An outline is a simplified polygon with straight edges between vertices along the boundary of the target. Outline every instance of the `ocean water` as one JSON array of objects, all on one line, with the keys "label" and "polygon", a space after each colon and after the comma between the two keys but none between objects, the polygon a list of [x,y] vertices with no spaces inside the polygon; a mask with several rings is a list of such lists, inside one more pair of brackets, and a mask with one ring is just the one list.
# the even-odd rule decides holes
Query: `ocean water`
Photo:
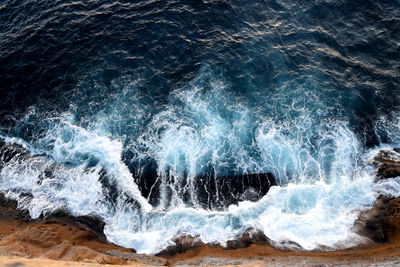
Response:
[{"label": "ocean water", "polygon": [[347,248],[366,241],[351,229],[360,212],[371,207],[379,194],[400,196],[400,179],[375,183],[373,157],[380,149],[391,149],[400,145],[400,1],[394,1],[174,1],[131,1],[91,0],[85,1],[3,0],[0,5],[0,191],[17,200],[21,209],[27,209],[32,218],[46,216],[61,208],[74,215],[91,215],[99,217],[106,223],[104,231],[108,240],[122,246],[136,249],[140,253],[154,254],[173,244],[174,238],[181,234],[198,235],[203,242],[224,244],[252,228],[263,231],[276,247],[296,247],[306,250]]}]

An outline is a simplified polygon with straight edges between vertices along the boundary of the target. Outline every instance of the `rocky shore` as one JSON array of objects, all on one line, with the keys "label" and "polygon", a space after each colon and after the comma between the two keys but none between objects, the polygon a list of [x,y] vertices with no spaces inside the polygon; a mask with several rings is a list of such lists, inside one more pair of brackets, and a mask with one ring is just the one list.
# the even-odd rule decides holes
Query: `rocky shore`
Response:
[{"label": "rocky shore", "polygon": [[[371,241],[352,249],[337,251],[316,251],[310,252],[298,250],[280,250],[271,246],[271,242],[264,234],[253,229],[249,229],[242,237],[228,243],[225,249],[215,244],[203,244],[198,238],[182,235],[175,240],[176,245],[168,248],[156,256],[137,255],[134,250],[123,248],[107,242],[103,232],[104,223],[97,219],[89,216],[77,217],[72,216],[62,211],[57,212],[46,218],[31,220],[26,212],[17,209],[17,204],[0,195],[0,266],[98,266],[102,264],[141,266],[270,266],[387,266],[400,265],[400,198],[379,196],[373,208],[361,214],[353,229]],[[378,152],[372,163],[377,166],[376,180],[389,179],[400,176],[400,154],[397,149]],[[296,248],[296,243],[291,245]]]}]

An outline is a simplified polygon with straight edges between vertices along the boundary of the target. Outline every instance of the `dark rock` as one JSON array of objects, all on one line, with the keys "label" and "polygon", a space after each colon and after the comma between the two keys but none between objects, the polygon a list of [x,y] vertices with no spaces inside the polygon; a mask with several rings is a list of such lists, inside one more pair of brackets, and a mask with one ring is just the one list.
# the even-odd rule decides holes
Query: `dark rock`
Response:
[{"label": "dark rock", "polygon": [[361,214],[359,218],[355,224],[355,230],[360,234],[369,238],[374,241],[379,243],[383,242],[399,240],[400,238],[400,198],[389,198],[384,196],[380,196],[377,200],[373,208]]},{"label": "dark rock", "polygon": [[193,236],[185,234],[181,234],[172,241],[176,244],[174,245],[169,246],[159,253],[156,255],[162,257],[177,255],[175,254],[183,253],[191,249],[203,246],[206,244],[202,242],[198,236],[193,237]]},{"label": "dark rock", "polygon": [[161,192],[161,179],[158,175],[157,171],[158,167],[156,162],[154,159],[148,158],[146,162],[141,166],[137,166],[139,165],[134,166],[128,165],[130,169],[131,173],[133,173],[135,182],[138,186],[141,192],[142,196],[148,199],[149,203],[154,206],[157,206],[159,203]]},{"label": "dark rock", "polygon": [[[376,242],[384,242],[398,240],[400,237],[400,198],[391,198],[381,195],[380,195],[371,209],[361,213],[353,228],[356,232]],[[400,176],[400,158],[399,147],[392,150],[381,150],[374,158],[373,164],[379,167],[376,174],[377,180],[382,179],[388,179]]]},{"label": "dark rock", "polygon": [[272,174],[268,173],[222,176],[216,176],[213,172],[206,175],[198,176],[194,177],[192,182],[186,175],[179,178],[179,186],[176,182],[176,177],[174,177],[167,172],[165,179],[158,176],[158,172],[156,171],[157,165],[155,162],[150,160],[148,164],[141,167],[141,173],[136,173],[132,170],[136,182],[143,197],[147,198],[150,204],[157,206],[160,202],[161,190],[164,190],[165,203],[169,203],[173,195],[170,186],[179,192],[182,199],[186,205],[191,206],[196,203],[205,209],[214,210],[222,210],[233,204],[246,200],[251,201],[256,201],[262,198],[268,191],[270,187],[277,184]]},{"label": "dark rock", "polygon": [[[222,246],[216,243],[208,244],[207,245],[213,247],[220,247],[224,249],[233,249],[244,248],[248,247],[253,244],[271,244],[270,239],[265,236],[263,232],[255,229],[248,229],[243,235],[233,240],[229,240],[226,245],[227,246]],[[177,254],[186,252],[186,251],[206,245],[205,243],[202,242],[198,236],[193,237],[193,236],[183,234],[172,240],[175,244],[168,247],[158,254],[156,256],[165,257],[172,256]]]},{"label": "dark rock", "polygon": [[0,192],[0,205],[1,207],[5,207],[15,209],[17,209],[18,203],[16,200],[11,200],[13,199],[6,198],[5,194]]},{"label": "dark rock", "polygon": [[[296,242],[288,240],[284,240],[286,241],[275,242],[271,242],[272,246],[283,249],[288,249],[295,250],[304,251],[304,249],[301,245]],[[325,247],[325,250],[328,250],[328,247]],[[321,246],[319,249],[320,250],[322,250]]]},{"label": "dark rock", "polygon": [[2,207],[2,209],[0,209],[0,216],[9,217],[9,216],[13,216],[14,218],[22,220],[26,222],[31,220],[30,215],[29,217],[29,212],[25,210],[19,210],[18,207],[18,202],[15,200],[11,200],[13,199],[6,198],[5,194],[0,192],[0,207]]},{"label": "dark rock", "polygon": [[377,172],[377,178],[380,179],[384,179],[396,177],[400,176],[400,155],[397,151],[383,150],[382,150],[374,157],[374,161],[373,163],[378,166],[379,166]]},{"label": "dark rock", "polygon": [[29,152],[21,146],[17,145],[13,145],[5,143],[4,141],[0,139],[0,152],[1,160],[3,164],[8,162],[15,158],[16,157],[20,158],[29,157]]},{"label": "dark rock", "polygon": [[241,201],[245,201],[245,200],[254,202],[259,200],[260,199],[259,194],[252,188],[248,188],[250,189],[246,189],[244,193],[242,195],[240,199]]},{"label": "dark rock", "polygon": [[252,174],[228,176],[220,176],[216,177],[210,176],[200,176],[195,178],[193,183],[196,194],[197,201],[206,209],[223,209],[233,204],[238,204],[238,202],[245,200],[256,201],[262,198],[269,190],[273,186],[277,184],[272,174],[268,173],[263,173],[259,174]]},{"label": "dark rock", "polygon": [[249,229],[240,237],[234,240],[229,240],[227,243],[226,248],[229,249],[245,248],[248,247],[253,244],[269,244],[272,242],[271,241],[262,231],[254,229]]}]

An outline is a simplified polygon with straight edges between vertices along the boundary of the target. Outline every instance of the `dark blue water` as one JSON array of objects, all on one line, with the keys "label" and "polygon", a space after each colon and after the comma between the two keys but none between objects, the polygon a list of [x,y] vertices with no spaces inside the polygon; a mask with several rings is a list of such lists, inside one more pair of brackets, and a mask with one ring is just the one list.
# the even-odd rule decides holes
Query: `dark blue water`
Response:
[{"label": "dark blue water", "polygon": [[[109,225],[105,232],[112,241],[150,253],[160,250],[168,240],[181,231],[201,236],[204,241],[223,241],[243,232],[249,226],[260,228],[273,239],[279,241],[289,239],[310,250],[321,243],[332,247],[337,240],[331,236],[346,234],[354,221],[352,216],[344,230],[322,230],[312,237],[303,236],[304,232],[276,237],[271,234],[283,230],[289,232],[297,226],[282,223],[275,232],[261,215],[279,211],[276,220],[289,214],[304,215],[298,221],[310,219],[316,225],[341,218],[335,209],[321,217],[314,218],[318,207],[348,206],[357,196],[373,192],[369,183],[364,191],[341,198],[335,195],[338,184],[350,185],[350,193],[364,175],[363,158],[371,149],[399,144],[400,72],[400,1],[68,1],[4,1],[0,5],[0,122],[2,143],[24,147],[32,157],[2,161],[1,190],[22,201],[21,192],[30,196],[24,202],[33,217],[62,208],[74,213],[91,214],[103,218]],[[217,212],[241,201],[261,199],[275,181],[284,192],[273,191],[252,214],[221,215]],[[161,245],[147,244],[139,233],[151,233],[158,227],[169,229],[167,234],[160,234]],[[347,211],[370,205],[376,196],[371,195]],[[211,234],[205,226],[211,223],[215,229],[228,229],[229,234]],[[87,198],[82,196],[82,185],[94,188]],[[184,207],[191,210],[178,216],[174,213]],[[273,194],[281,195],[283,206],[279,206]],[[215,226],[213,216],[223,216]],[[290,192],[295,183],[302,187]],[[71,191],[77,196],[70,200]],[[167,227],[177,225],[172,231]]]}]

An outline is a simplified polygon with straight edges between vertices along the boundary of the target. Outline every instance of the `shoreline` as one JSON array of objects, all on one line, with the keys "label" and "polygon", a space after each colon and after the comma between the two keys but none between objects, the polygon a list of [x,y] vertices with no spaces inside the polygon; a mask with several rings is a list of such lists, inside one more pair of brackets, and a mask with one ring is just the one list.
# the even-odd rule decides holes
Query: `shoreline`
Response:
[{"label": "shoreline", "polygon": [[23,219],[24,212],[15,209],[12,205],[0,205],[0,260],[1,266],[102,266],[106,265],[119,266],[261,266],[265,265],[272,266],[345,266],[349,265],[356,266],[392,266],[400,263],[400,238],[396,237],[388,242],[372,244],[368,247],[362,247],[333,251],[302,251],[277,249],[265,243],[255,243],[245,248],[227,249],[220,247],[203,244],[180,253],[171,254],[161,257],[140,255],[133,252],[135,251],[104,242],[93,230],[77,222],[60,218],[49,218],[41,220],[28,221]]},{"label": "shoreline", "polygon": [[[107,242],[103,232],[104,222],[89,216],[75,217],[61,211],[54,213],[48,217],[35,220],[30,219],[26,211],[18,210],[16,201],[6,199],[4,195],[0,193],[0,263],[6,266],[105,266],[102,264],[118,266],[268,266],[387,266],[400,265],[400,197],[391,198],[380,195],[372,208],[360,214],[354,225],[353,230],[371,241],[356,247],[347,249],[331,251],[306,251],[278,249],[270,245],[270,241],[263,233],[249,230],[238,239],[228,243],[226,248],[209,244],[205,244],[196,238],[181,236],[176,239],[176,245],[167,249],[156,256],[137,255],[134,250],[121,247]],[[400,166],[399,155],[383,151],[375,157],[375,164],[379,167],[376,177],[380,179],[388,179],[400,176]]]}]

